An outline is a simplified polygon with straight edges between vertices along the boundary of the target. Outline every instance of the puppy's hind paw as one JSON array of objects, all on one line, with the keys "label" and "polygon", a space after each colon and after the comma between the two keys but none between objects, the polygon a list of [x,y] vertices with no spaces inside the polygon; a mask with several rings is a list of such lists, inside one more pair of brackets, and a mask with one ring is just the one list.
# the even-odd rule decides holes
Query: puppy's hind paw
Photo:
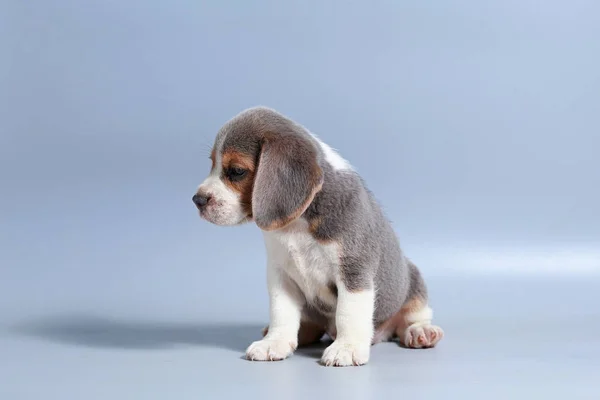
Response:
[{"label": "puppy's hind paw", "polygon": [[428,324],[426,325],[420,325],[416,324],[408,327],[405,331],[403,336],[400,336],[400,340],[403,345],[409,348],[413,348],[417,349],[424,348],[429,348],[433,347],[443,338],[444,334],[443,330],[438,326]]}]

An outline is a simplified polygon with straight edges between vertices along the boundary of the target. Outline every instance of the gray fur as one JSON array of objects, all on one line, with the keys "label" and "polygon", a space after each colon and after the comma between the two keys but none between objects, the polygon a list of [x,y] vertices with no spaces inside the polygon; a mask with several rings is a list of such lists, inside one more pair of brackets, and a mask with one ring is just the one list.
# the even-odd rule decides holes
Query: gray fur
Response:
[{"label": "gray fur", "polygon": [[416,266],[411,260],[406,260],[410,271],[410,279],[409,292],[407,296],[407,299],[419,298],[425,302],[427,302],[428,298],[428,294],[426,286],[420,272]]},{"label": "gray fur", "polygon": [[397,312],[405,301],[419,295],[423,300],[427,300],[425,285],[416,267],[405,258],[402,252],[396,235],[380,206],[362,179],[356,172],[348,170],[335,171],[323,161],[325,177],[323,186],[303,216],[308,220],[318,218],[322,221],[314,233],[317,238],[323,240],[335,240],[341,244],[341,270],[344,283],[349,290],[356,291],[368,288],[373,282],[377,288],[374,320],[376,324],[383,322]]},{"label": "gray fur", "polygon": [[[259,172],[255,181],[252,206],[255,221],[260,228],[268,227],[274,221],[284,219],[310,197],[310,192],[317,185],[321,187],[301,216],[309,222],[313,228],[312,233],[316,239],[324,242],[335,241],[341,245],[340,268],[344,285],[351,291],[358,291],[375,286],[376,292],[374,322],[378,325],[397,313],[405,302],[417,297],[427,302],[427,291],[417,267],[403,255],[396,235],[380,206],[357,172],[350,170],[334,170],[327,162],[321,149],[314,138],[300,125],[271,109],[262,107],[256,107],[243,112],[224,125],[217,137],[215,145],[224,149],[231,147],[255,157]],[[313,303],[304,315],[318,323],[331,318],[331,310]]]},{"label": "gray fur", "polygon": [[292,134],[283,134],[273,138],[264,139],[255,182],[252,200],[254,220],[260,228],[265,229],[278,223],[282,226],[301,215],[310,204],[316,192],[321,186],[323,182],[323,174],[316,162],[316,150],[306,139]]}]

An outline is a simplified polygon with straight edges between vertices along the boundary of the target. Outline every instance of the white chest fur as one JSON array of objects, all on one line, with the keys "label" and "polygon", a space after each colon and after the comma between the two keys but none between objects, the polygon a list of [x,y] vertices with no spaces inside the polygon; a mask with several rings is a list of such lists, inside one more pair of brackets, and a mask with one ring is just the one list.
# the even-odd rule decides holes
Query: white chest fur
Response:
[{"label": "white chest fur", "polygon": [[309,302],[318,300],[331,306],[335,305],[336,299],[330,289],[331,284],[335,282],[339,257],[338,256],[338,247],[336,243],[324,244],[314,239],[308,230],[308,224],[303,220],[297,220],[289,226],[281,230],[273,232],[265,232],[265,239],[267,250],[269,254],[269,262],[273,264],[269,268],[281,268],[295,282]]}]

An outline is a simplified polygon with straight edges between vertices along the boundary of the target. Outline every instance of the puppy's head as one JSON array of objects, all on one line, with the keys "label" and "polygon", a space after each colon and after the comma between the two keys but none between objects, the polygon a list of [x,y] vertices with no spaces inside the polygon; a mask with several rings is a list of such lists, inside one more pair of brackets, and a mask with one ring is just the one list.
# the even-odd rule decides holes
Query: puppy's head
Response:
[{"label": "puppy's head", "polygon": [[323,172],[319,165],[319,155],[315,141],[305,129],[273,110],[261,106],[244,111],[225,124],[218,133],[210,156],[212,163],[210,174],[199,187],[193,198],[201,217],[216,225],[235,225],[254,220],[262,230],[272,230],[282,228],[301,216],[311,203],[323,184]]}]

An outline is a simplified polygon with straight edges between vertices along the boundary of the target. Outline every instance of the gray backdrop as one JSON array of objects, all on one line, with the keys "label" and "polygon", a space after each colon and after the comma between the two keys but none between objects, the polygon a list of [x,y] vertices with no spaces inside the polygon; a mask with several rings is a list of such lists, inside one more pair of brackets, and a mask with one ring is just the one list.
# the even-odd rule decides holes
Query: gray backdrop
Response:
[{"label": "gray backdrop", "polygon": [[[410,1],[145,1],[5,0],[0,3],[0,288],[0,397],[4,399],[73,398],[212,398],[216,396],[282,394],[333,393],[365,397],[384,394],[483,398],[487,393],[513,397],[566,395],[597,399],[600,390],[593,379],[600,355],[600,215],[600,3],[593,1],[454,1],[436,2]],[[268,317],[262,237],[255,225],[227,229],[199,220],[190,197],[209,170],[208,153],[218,127],[240,110],[258,104],[274,107],[305,125],[352,162],[384,206],[407,252],[428,278],[434,311],[447,336],[436,350],[410,352],[390,343],[376,346],[369,366],[355,369],[325,369],[315,363],[322,348],[305,351],[280,364],[253,364],[239,359]]]}]

